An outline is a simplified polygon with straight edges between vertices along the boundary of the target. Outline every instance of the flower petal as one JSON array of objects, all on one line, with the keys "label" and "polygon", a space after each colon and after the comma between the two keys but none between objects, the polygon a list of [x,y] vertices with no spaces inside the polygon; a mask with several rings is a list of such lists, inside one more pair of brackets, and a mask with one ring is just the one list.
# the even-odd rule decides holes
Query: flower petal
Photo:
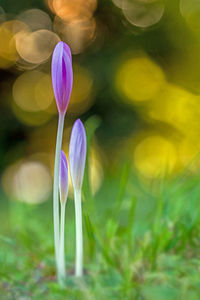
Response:
[{"label": "flower petal", "polygon": [[86,149],[87,145],[85,129],[80,119],[78,119],[74,124],[72,129],[69,148],[69,159],[70,171],[72,182],[74,189],[81,189],[83,178],[85,166],[86,154]]}]

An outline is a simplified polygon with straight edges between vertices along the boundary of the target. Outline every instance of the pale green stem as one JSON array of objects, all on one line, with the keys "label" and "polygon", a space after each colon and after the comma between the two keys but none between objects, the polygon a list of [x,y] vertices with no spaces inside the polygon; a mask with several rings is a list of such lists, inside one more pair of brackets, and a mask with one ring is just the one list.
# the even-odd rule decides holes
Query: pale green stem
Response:
[{"label": "pale green stem", "polygon": [[59,281],[61,285],[62,285],[66,276],[65,261],[64,241],[64,235],[65,229],[64,231],[65,225],[65,211],[66,201],[65,203],[61,203],[61,215],[60,232],[60,236],[59,253]]},{"label": "pale green stem", "polygon": [[60,157],[62,142],[63,130],[65,114],[59,114],[59,119],[58,123],[57,136],[56,147],[55,156],[54,175],[53,194],[53,212],[54,232],[54,241],[55,253],[56,263],[57,275],[58,275],[59,249],[59,201],[58,197],[59,189],[59,175]]},{"label": "pale green stem", "polygon": [[75,273],[76,277],[79,277],[83,275],[83,242],[82,223],[82,217],[81,198],[81,190],[79,189],[75,189],[74,194],[75,192],[74,198],[75,196],[75,210],[76,228],[76,256],[75,269]]}]

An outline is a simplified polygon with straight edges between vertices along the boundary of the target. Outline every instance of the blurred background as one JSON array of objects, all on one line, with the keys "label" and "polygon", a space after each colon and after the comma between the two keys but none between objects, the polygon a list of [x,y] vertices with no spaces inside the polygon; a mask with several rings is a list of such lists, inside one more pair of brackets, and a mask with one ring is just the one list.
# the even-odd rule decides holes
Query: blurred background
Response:
[{"label": "blurred background", "polygon": [[164,177],[171,178],[180,174],[187,168],[190,174],[198,173],[200,166],[198,156],[200,145],[200,2],[195,0],[53,0],[0,0],[0,165],[1,189],[8,198],[30,203],[40,203],[51,197],[54,156],[58,115],[52,88],[50,71],[52,51],[59,40],[63,40],[70,45],[73,55],[74,82],[72,95],[66,117],[63,146],[64,151],[68,153],[68,144],[72,123],[78,118],[85,122],[89,132],[96,126],[96,131],[89,148],[89,182],[93,194],[98,193],[106,176],[114,176],[119,173],[124,162],[128,163],[131,169],[143,182],[148,183]]}]

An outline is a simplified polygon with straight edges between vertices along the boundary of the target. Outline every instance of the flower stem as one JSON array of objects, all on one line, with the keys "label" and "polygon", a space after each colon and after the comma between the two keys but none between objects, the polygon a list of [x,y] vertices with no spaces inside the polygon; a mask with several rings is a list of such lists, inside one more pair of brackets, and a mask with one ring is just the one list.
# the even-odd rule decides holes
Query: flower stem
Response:
[{"label": "flower stem", "polygon": [[61,203],[61,215],[60,232],[60,236],[59,253],[59,281],[61,285],[62,285],[66,275],[65,262],[64,245],[64,235],[65,229],[64,231],[65,225],[65,209],[66,203]]},{"label": "flower stem", "polygon": [[59,175],[60,157],[62,142],[64,119],[65,115],[63,114],[59,114],[59,119],[58,123],[57,136],[56,147],[55,156],[54,175],[53,194],[53,212],[54,232],[54,242],[55,252],[56,266],[57,274],[58,276],[58,272],[59,264],[58,266],[59,258],[59,201],[58,197],[59,189]]},{"label": "flower stem", "polygon": [[76,228],[76,255],[75,272],[75,276],[78,277],[82,276],[83,274],[83,242],[82,223],[82,217],[81,198],[81,190],[79,189],[75,189],[75,210]]}]

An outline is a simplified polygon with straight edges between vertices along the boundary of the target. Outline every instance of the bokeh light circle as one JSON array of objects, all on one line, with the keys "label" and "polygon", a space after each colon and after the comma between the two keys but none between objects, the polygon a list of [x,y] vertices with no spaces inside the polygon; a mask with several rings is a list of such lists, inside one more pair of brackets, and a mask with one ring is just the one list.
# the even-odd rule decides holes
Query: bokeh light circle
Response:
[{"label": "bokeh light circle", "polygon": [[47,168],[43,163],[35,161],[22,161],[8,167],[3,174],[2,179],[2,185],[5,193],[10,199],[28,203],[33,204],[37,204],[47,200],[51,193],[52,185],[52,181],[49,170]]},{"label": "bokeh light circle", "polygon": [[124,100],[130,102],[137,102],[149,100],[153,98],[162,88],[165,82],[165,77],[163,72],[161,68],[149,58],[146,56],[142,56],[138,55],[140,56],[135,56],[128,58],[120,65],[116,75],[116,87],[118,91],[122,94]]},{"label": "bokeh light circle", "polygon": [[132,25],[143,28],[149,27],[159,22],[163,15],[164,11],[164,4],[162,0],[124,0],[122,6],[123,12],[126,18]]},{"label": "bokeh light circle", "polygon": [[35,64],[39,64],[46,61],[50,56],[52,53],[55,46],[60,40],[57,34],[54,33],[48,30],[42,29],[43,30],[38,30],[34,32],[21,32],[17,34],[16,34],[15,38],[16,42],[16,48],[21,58],[30,63]]},{"label": "bokeh light circle", "polygon": [[174,170],[177,160],[177,155],[176,150],[173,144],[168,140],[161,136],[157,135],[152,135],[142,140],[136,147],[134,154],[134,164],[139,173],[145,177],[152,178],[156,178],[161,177],[172,174]]},{"label": "bokeh light circle", "polygon": [[51,104],[54,98],[50,75],[39,71],[33,70],[35,71],[28,71],[19,76],[14,83],[13,88],[13,98],[16,103],[22,110],[30,112],[35,112],[47,109]]},{"label": "bokeh light circle", "polygon": [[89,19],[92,17],[93,13],[96,8],[97,4],[97,0],[86,0],[88,1],[80,0],[72,0],[74,1],[68,0],[53,0],[51,5],[49,6],[54,8],[53,9],[57,16],[58,16],[62,19],[69,21],[84,19]]},{"label": "bokeh light circle", "polygon": [[181,87],[169,83],[168,82],[154,100],[149,103],[147,109],[147,114],[153,119],[158,121],[162,121],[172,126],[184,134],[191,137],[192,136],[200,131],[200,125],[199,121],[200,117],[200,108],[199,106],[200,96],[192,93]]},{"label": "bokeh light circle", "polygon": [[29,27],[31,31],[34,31],[42,29],[52,30],[52,23],[51,19],[48,14],[41,10],[36,8],[32,9],[30,9],[23,12],[18,15],[17,19],[25,23]]}]

